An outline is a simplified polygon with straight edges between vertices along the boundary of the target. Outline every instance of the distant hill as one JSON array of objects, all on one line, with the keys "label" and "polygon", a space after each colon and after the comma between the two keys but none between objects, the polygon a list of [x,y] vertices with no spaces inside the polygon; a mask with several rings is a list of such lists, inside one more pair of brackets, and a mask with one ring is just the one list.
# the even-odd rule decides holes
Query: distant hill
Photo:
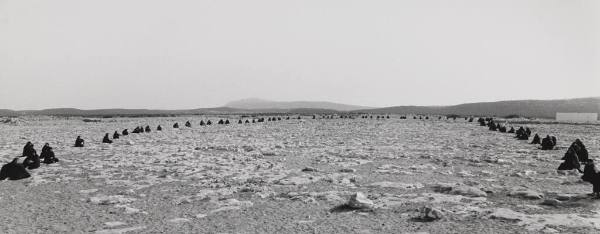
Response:
[{"label": "distant hill", "polygon": [[404,114],[430,114],[447,115],[452,114],[482,116],[505,116],[513,114],[527,117],[554,118],[556,112],[600,113],[600,97],[593,97],[589,98],[566,99],[558,100],[522,100],[508,101],[490,102],[472,103],[449,106],[430,107],[426,106],[398,106],[354,111],[354,112],[377,113]]},{"label": "distant hill", "polygon": [[328,102],[302,101],[294,101],[286,102],[272,101],[255,98],[249,98],[251,99],[246,99],[230,102],[225,105],[227,107],[242,109],[252,110],[257,109],[285,109],[289,110],[294,109],[318,109],[325,110],[344,111],[348,111],[366,109],[372,109],[372,107],[359,106]]},{"label": "distant hill", "polygon": [[108,117],[129,116],[133,117],[150,116],[188,115],[209,114],[311,114],[362,113],[385,114],[396,114],[451,115],[449,114],[480,116],[500,116],[517,115],[525,117],[554,118],[556,112],[575,112],[600,113],[600,97],[569,99],[557,100],[525,100],[490,102],[472,103],[449,106],[397,106],[381,108],[360,108],[356,106],[326,102],[275,102],[256,99],[248,99],[229,103],[224,107],[190,109],[186,110],[162,110],[140,109],[107,109],[85,110],[70,108],[62,108],[39,110],[27,110],[19,111],[0,109],[0,116],[44,115],[61,116],[75,116]]}]

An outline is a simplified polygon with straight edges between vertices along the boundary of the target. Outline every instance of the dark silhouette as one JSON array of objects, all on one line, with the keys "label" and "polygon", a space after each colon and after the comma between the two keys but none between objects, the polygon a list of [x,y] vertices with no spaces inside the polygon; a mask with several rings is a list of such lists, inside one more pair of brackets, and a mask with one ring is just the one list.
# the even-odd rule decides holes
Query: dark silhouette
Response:
[{"label": "dark silhouette", "polygon": [[173,128],[179,128],[179,124],[177,123],[176,122],[173,126]]},{"label": "dark silhouette", "polygon": [[201,126],[205,126],[206,124],[202,119],[199,124]]},{"label": "dark silhouette", "polygon": [[75,147],[84,147],[84,140],[79,136],[78,136],[75,141]]},{"label": "dark silhouette", "polygon": [[531,143],[529,144],[541,144],[541,142],[540,138],[538,134],[535,134]]},{"label": "dark silhouette", "polygon": [[116,130],[113,135],[113,139],[119,139],[119,135],[120,136]]},{"label": "dark silhouette", "polygon": [[3,165],[1,169],[0,170],[0,180],[6,180],[4,179],[13,180],[18,180],[28,178],[31,176],[27,171],[25,167],[22,163],[19,163],[19,158],[14,158],[10,163]]},{"label": "dark silhouette", "polygon": [[206,125],[212,125],[212,121],[211,120],[207,120]]},{"label": "dark silhouette", "polygon": [[149,125],[148,124],[145,128],[145,132],[151,132],[151,129]]},{"label": "dark silhouette", "polygon": [[129,135],[128,129],[124,129],[122,132],[123,137],[124,136]]},{"label": "dark silhouette", "polygon": [[28,169],[34,169],[39,168],[40,164],[40,158],[36,151],[35,152],[34,146],[31,142],[27,142],[25,147],[24,150],[24,155],[22,156],[26,157],[23,162],[23,166]]},{"label": "dark silhouette", "polygon": [[569,148],[565,154],[565,155],[560,159],[565,161],[559,165],[558,170],[571,170],[576,169],[581,172],[580,166],[580,162],[577,155],[573,149]]},{"label": "dark silhouette", "polygon": [[40,158],[44,160],[43,163],[48,164],[50,164],[55,163],[59,161],[55,156],[55,154],[52,147],[51,148],[47,142],[42,149],[42,151],[40,157]]},{"label": "dark silhouette", "polygon": [[584,181],[591,183],[593,186],[593,194],[595,199],[600,199],[600,174],[595,165],[593,161],[594,160],[589,159],[585,164],[583,175],[581,178]]},{"label": "dark silhouette", "polygon": [[35,155],[37,155],[37,153],[34,148],[34,146],[31,142],[27,142],[23,149],[23,153],[22,156],[29,157]]},{"label": "dark silhouette", "polygon": [[114,142],[113,141],[109,139],[109,137],[108,133],[106,133],[102,141],[102,143],[106,143],[110,144]]},{"label": "dark silhouette", "polygon": [[162,129],[161,125],[158,125],[157,127],[157,131],[162,131]]},{"label": "dark silhouette", "polygon": [[556,139],[553,135],[552,137],[548,135],[543,139],[542,138],[541,145],[541,149],[544,150],[550,150],[554,149],[554,148],[556,144]]},{"label": "dark silhouette", "polygon": [[192,126],[190,122],[188,121],[186,121],[185,126],[187,127],[191,127]]},{"label": "dark silhouette", "polygon": [[575,152],[578,157],[579,161],[586,162],[588,161],[589,157],[588,151],[587,150],[583,143],[578,139],[577,139],[571,144],[572,145],[568,148],[571,149]]}]

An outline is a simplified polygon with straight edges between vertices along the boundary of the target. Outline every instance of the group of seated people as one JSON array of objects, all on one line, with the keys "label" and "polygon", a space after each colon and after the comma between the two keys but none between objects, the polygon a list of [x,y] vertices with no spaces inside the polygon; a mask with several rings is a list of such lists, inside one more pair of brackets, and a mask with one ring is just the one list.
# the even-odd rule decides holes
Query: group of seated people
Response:
[{"label": "group of seated people", "polygon": [[31,170],[39,168],[41,163],[50,164],[55,163],[60,161],[56,157],[52,147],[47,143],[43,146],[42,151],[40,155],[38,155],[36,150],[31,142],[27,142],[23,149],[22,156],[13,159],[11,162],[4,165],[0,169],[0,180],[6,180],[4,179],[15,180],[27,178],[31,176],[27,170]]}]

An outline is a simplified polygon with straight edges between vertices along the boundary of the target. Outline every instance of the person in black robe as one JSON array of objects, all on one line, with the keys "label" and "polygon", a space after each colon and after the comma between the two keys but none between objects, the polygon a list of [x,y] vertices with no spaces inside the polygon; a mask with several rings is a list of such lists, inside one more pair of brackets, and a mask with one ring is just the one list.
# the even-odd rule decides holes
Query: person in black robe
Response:
[{"label": "person in black robe", "polygon": [[531,143],[529,144],[541,144],[540,138],[538,134],[535,134]]},{"label": "person in black robe", "polygon": [[51,148],[47,142],[42,149],[42,151],[40,155],[40,158],[43,159],[43,163],[47,164],[51,164],[59,161],[55,156],[55,154],[52,147]]},{"label": "person in black robe", "polygon": [[579,159],[579,161],[586,161],[589,159],[589,155],[587,150],[583,144],[579,139],[576,139],[575,142],[573,142],[569,148],[576,152],[577,155]]},{"label": "person in black robe", "polygon": [[593,161],[594,160],[589,159],[585,164],[583,175],[581,178],[584,181],[591,183],[593,186],[593,193],[594,199],[600,199],[600,173],[596,167]]},{"label": "person in black robe", "polygon": [[75,147],[84,147],[84,140],[79,136],[78,135],[75,141]]},{"label": "person in black robe", "polygon": [[0,172],[0,180],[6,180],[4,179],[13,180],[18,180],[28,178],[32,176],[28,173],[28,172],[23,164],[19,162],[19,158],[14,158],[11,162],[6,164],[1,167]]},{"label": "person in black robe", "polygon": [[531,131],[529,127],[526,127],[525,130],[526,135],[527,133],[527,137],[531,136]]},{"label": "person in black robe", "polygon": [[243,121],[240,119],[238,122],[238,124],[243,124]]},{"label": "person in black robe", "polygon": [[26,157],[23,162],[23,166],[28,169],[35,169],[40,167],[40,158],[36,151],[33,148],[33,144],[30,145],[32,151],[28,151],[27,155],[24,156]]},{"label": "person in black robe", "polygon": [[255,119],[252,119],[252,123],[256,123]]},{"label": "person in black robe", "polygon": [[160,125],[157,126],[157,131],[162,131],[162,126]]},{"label": "person in black robe", "polygon": [[192,126],[190,122],[188,121],[186,121],[185,126],[187,127],[191,127]]},{"label": "person in black robe", "polygon": [[212,121],[211,120],[207,120],[206,123],[206,125],[212,125]]},{"label": "person in black robe", "polygon": [[497,125],[493,122],[489,122],[488,125],[490,131],[496,131],[497,129]]},{"label": "person in black robe", "polygon": [[267,121],[269,122],[273,120],[269,117]]},{"label": "person in black robe", "polygon": [[541,145],[541,149],[544,150],[550,150],[554,149],[555,144],[551,137],[548,134],[543,140],[542,138]]},{"label": "person in black robe", "polygon": [[205,126],[206,124],[202,119],[199,124],[201,126]]},{"label": "person in black robe", "polygon": [[506,133],[507,132],[507,128],[504,126],[500,126],[498,130],[500,131],[498,132]]},{"label": "person in black robe", "polygon": [[129,134],[128,129],[125,129],[122,131],[122,135],[125,136]]},{"label": "person in black robe", "polygon": [[230,122],[228,119],[223,123],[227,125],[231,123]]},{"label": "person in black robe", "polygon": [[149,125],[148,124],[145,128],[145,132],[151,132],[151,129]]},{"label": "person in black robe", "polygon": [[245,124],[249,124],[250,122],[250,121],[246,119]]},{"label": "person in black robe", "polygon": [[113,141],[109,139],[109,135],[107,132],[103,138],[102,143],[106,143],[110,144],[114,142]]},{"label": "person in black robe", "polygon": [[173,126],[173,128],[179,128],[178,122],[177,124],[176,122]]},{"label": "person in black robe", "polygon": [[576,169],[581,172],[580,166],[581,166],[577,155],[573,149],[569,148],[561,160],[565,161],[559,165],[558,170],[571,170]]},{"label": "person in black robe", "polygon": [[219,126],[220,125],[224,124],[224,122],[221,118],[218,122]]},{"label": "person in black robe", "polygon": [[507,131],[507,133],[515,133],[515,131],[514,127],[511,127],[510,130]]},{"label": "person in black robe", "polygon": [[118,132],[116,130],[113,134],[113,139],[119,139],[120,136]]},{"label": "person in black robe", "polygon": [[34,146],[31,142],[27,142],[23,149],[23,153],[22,156],[29,157],[35,155],[37,155],[37,153],[34,148]]}]

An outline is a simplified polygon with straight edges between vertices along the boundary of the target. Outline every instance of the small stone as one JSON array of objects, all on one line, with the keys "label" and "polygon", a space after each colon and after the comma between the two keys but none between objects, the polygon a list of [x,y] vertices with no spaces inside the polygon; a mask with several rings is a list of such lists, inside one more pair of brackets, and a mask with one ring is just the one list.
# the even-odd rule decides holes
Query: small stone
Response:
[{"label": "small stone", "polygon": [[422,220],[429,221],[433,221],[441,219],[444,217],[444,213],[440,210],[429,206],[424,206],[419,209],[419,218]]},{"label": "small stone", "polygon": [[356,169],[350,168],[345,168],[338,170],[343,173],[352,173],[356,172]]},{"label": "small stone", "polygon": [[304,172],[316,172],[319,171],[315,168],[309,167],[305,167],[305,168],[301,170]]},{"label": "small stone", "polygon": [[350,207],[356,209],[369,209],[373,208],[374,204],[371,200],[366,197],[362,192],[358,192],[351,196],[351,197],[347,204]]},{"label": "small stone", "polygon": [[113,221],[111,222],[106,222],[105,225],[106,226],[110,228],[113,228],[118,226],[122,226],[126,225],[126,223],[118,221]]},{"label": "small stone", "polygon": [[552,206],[556,207],[560,205],[562,202],[556,199],[545,199],[541,204],[543,205]]}]

